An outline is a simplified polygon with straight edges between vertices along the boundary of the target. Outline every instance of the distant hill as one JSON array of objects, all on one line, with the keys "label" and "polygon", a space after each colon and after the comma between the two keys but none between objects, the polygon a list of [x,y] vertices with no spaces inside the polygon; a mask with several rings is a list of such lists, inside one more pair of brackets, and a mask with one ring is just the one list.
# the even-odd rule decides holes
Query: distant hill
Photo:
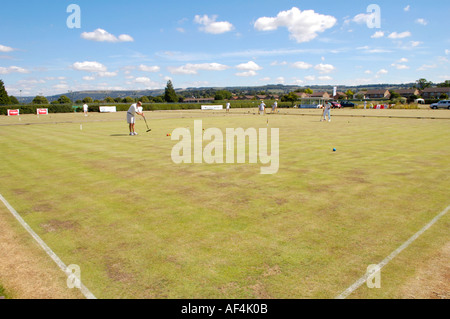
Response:
[{"label": "distant hill", "polygon": [[[233,93],[250,95],[264,91],[268,93],[282,95],[300,89],[310,88],[315,91],[327,91],[331,93],[333,90],[334,86],[330,85],[321,85],[303,86],[274,84],[272,85],[268,85],[251,87],[247,86],[229,87],[206,87],[196,88],[176,89],[177,93],[187,97],[191,94],[207,93],[219,90],[227,90]],[[159,89],[157,90],[144,90],[134,91],[130,90],[118,91],[82,91],[55,95],[46,97],[50,103],[51,102],[57,100],[60,96],[65,95],[74,101],[78,100],[82,100],[86,97],[90,97],[94,100],[103,100],[107,97],[117,98],[118,97],[124,98],[128,96],[135,98],[146,96],[158,96],[164,94],[164,89]],[[408,83],[406,84],[373,84],[357,86],[337,86],[338,90],[344,92],[350,89],[355,92],[365,89],[387,89],[391,90],[411,88],[416,83]],[[22,97],[20,103],[29,103],[35,98],[33,97]]]}]

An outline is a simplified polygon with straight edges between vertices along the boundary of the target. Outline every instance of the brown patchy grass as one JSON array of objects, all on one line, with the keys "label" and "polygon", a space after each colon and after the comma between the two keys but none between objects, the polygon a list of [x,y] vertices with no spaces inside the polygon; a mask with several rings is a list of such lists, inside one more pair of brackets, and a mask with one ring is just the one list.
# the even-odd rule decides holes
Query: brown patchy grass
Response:
[{"label": "brown patchy grass", "polygon": [[450,241],[447,244],[420,268],[416,272],[415,277],[409,280],[404,287],[403,292],[404,298],[413,299],[450,299],[450,266],[449,262],[450,258]]},{"label": "brown patchy grass", "polygon": [[79,299],[83,297],[79,291],[68,289],[66,283],[67,277],[36,243],[28,233],[22,228],[5,207],[1,203],[0,212],[0,249],[1,253],[0,264],[0,282],[4,288],[8,298],[15,299]]}]

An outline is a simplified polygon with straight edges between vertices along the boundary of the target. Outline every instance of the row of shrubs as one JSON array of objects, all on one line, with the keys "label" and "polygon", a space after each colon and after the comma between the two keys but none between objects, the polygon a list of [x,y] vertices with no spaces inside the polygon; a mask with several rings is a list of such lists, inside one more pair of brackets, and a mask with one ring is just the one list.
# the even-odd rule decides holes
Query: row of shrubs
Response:
[{"label": "row of shrubs", "polygon": [[12,107],[10,106],[0,106],[0,115],[6,115],[8,114],[7,110],[10,109],[20,109],[20,114],[35,114],[37,113],[37,109],[44,108],[48,108],[49,113],[69,113],[74,112],[74,108],[70,105],[20,105],[16,105]]},{"label": "row of shrubs", "polygon": [[[4,106],[0,106],[0,115],[7,115],[7,109],[20,109],[20,114],[36,114],[38,108],[48,108],[49,113],[64,113],[83,112],[82,106],[73,107],[72,105],[64,104],[50,104],[46,105],[26,105]],[[144,111],[175,110],[200,110],[203,104],[175,103],[144,103],[143,106]],[[230,102],[232,108],[249,108],[256,107],[261,103],[258,101],[237,101],[235,102]],[[131,104],[123,104],[111,103],[107,106],[116,106],[117,112],[127,111]],[[100,106],[106,106],[106,104],[89,104],[89,112],[100,112]],[[283,108],[292,107],[292,102],[278,102],[278,107]],[[266,107],[271,107],[275,101],[265,101]],[[221,103],[216,102],[210,104],[224,105],[225,107],[226,102]]]}]

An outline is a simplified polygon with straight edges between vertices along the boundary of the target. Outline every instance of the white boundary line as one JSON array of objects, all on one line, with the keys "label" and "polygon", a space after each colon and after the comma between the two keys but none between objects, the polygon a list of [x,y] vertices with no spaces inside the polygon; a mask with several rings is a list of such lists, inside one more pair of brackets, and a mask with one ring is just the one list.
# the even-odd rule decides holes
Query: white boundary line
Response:
[{"label": "white boundary line", "polygon": [[[0,199],[12,214],[19,222],[37,242],[41,247],[53,260],[66,275],[69,276],[73,275],[73,274],[57,255],[51,250],[48,246],[31,228],[23,219],[12,206],[8,203],[4,197],[0,193]],[[84,296],[88,299],[98,299],[83,285],[80,281],[80,290]]]},{"label": "white boundary line", "polygon": [[[440,219],[450,210],[450,205],[445,210],[438,215],[429,223],[425,226],[408,240],[393,252],[380,263],[377,266],[378,272],[405,249],[409,246],[419,237],[432,226]],[[334,299],[345,299],[356,290],[366,282],[372,274],[368,272],[364,276],[359,279],[342,293]]]}]

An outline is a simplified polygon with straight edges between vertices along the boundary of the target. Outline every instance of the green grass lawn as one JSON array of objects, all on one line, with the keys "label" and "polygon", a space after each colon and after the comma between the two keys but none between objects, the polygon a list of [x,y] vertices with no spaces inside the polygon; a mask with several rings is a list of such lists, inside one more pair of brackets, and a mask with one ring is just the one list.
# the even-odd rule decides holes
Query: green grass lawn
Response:
[{"label": "green grass lawn", "polygon": [[[147,115],[152,131],[148,135],[143,120],[137,123],[139,137],[128,137],[124,114],[92,114],[88,119],[79,114],[54,114],[48,117],[24,116],[17,118],[0,117],[0,192],[65,263],[80,265],[83,283],[99,298],[334,298],[363,275],[368,265],[378,263],[413,235],[450,204],[450,123],[448,119],[413,119],[334,116],[331,123],[319,123],[319,110],[307,110],[305,116],[292,116],[297,110],[284,111],[287,115],[256,116],[241,109],[239,115],[216,114],[210,117],[200,112],[155,112]],[[176,143],[165,135],[180,127],[193,127],[193,119],[202,119],[204,128],[266,128],[268,119],[270,128],[280,128],[280,169],[276,175],[260,175],[261,164],[173,164],[170,151]],[[450,219],[447,215],[382,271],[382,288],[374,290],[363,286],[350,297],[356,298],[401,298],[401,287],[428,258],[448,241]],[[450,111],[433,112],[425,110],[385,110],[385,114],[448,117]],[[369,115],[376,110],[334,110],[333,115]]]}]

